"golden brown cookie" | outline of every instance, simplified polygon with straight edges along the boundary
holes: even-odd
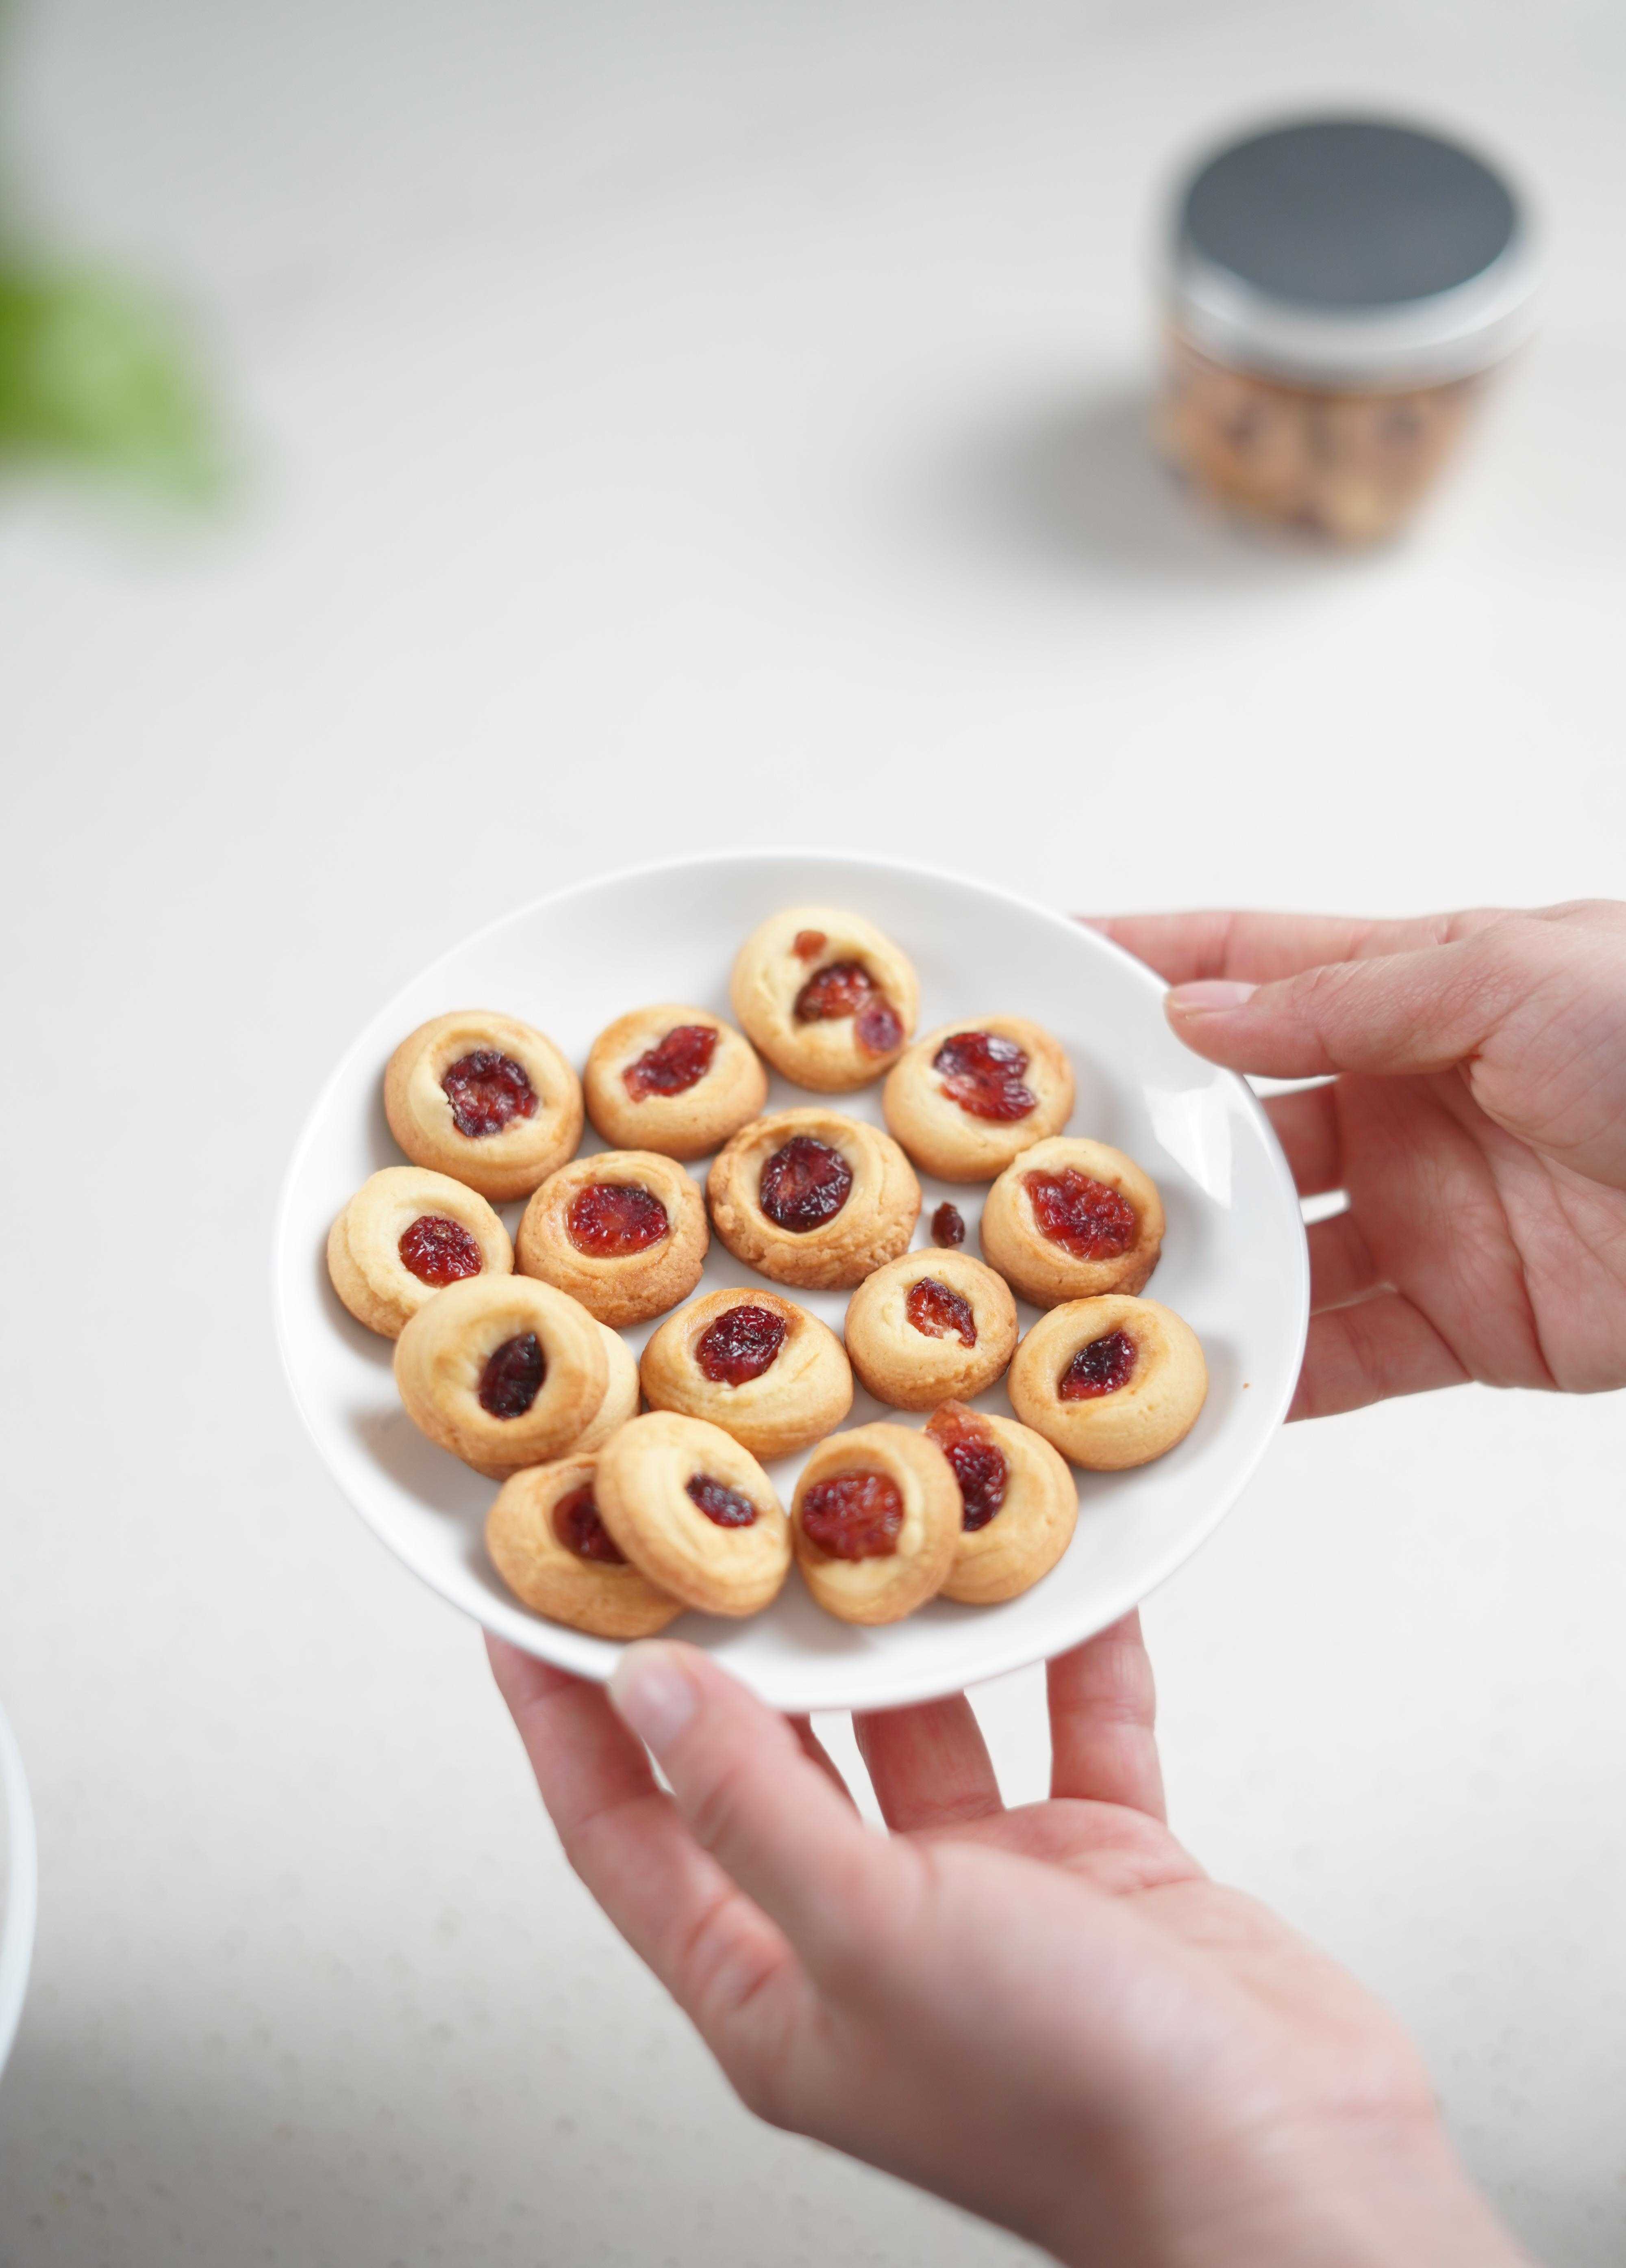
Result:
[[[944,1452],[923,1434],[891,1423],[873,1423],[830,1437],[810,1455],[794,1494],[791,1523],[798,1564],[815,1602],[841,1621],[879,1626],[901,1620],[940,1591],[953,1563],[960,1532],[961,1502],[959,1485]]]
[[[1012,1365],[1007,1390],[1019,1418],[1042,1434],[1073,1463],[1091,1469],[1115,1470],[1147,1463],[1177,1445],[1194,1425],[1207,1395],[1207,1371],[1200,1343],[1182,1319],[1156,1301],[1115,1294],[1075,1301],[1053,1308],[1026,1334]]]
[[[512,1247],[502,1221],[482,1197],[449,1176],[416,1167],[395,1167],[375,1172],[353,1196],[334,1223],[326,1246],[328,1271],[338,1297],[356,1319],[381,1336],[395,1338],[411,1315],[446,1285],[483,1274],[505,1275],[512,1270]]]
[[[918,1182],[901,1148],[886,1133],[823,1107],[772,1113],[741,1130],[712,1163],[706,1190],[717,1234],[734,1256],[779,1282],[808,1288],[847,1288],[907,1248],[921,1205]]]
[[[815,906],[791,909],[772,916],[751,933],[739,952],[732,978],[732,1006],[747,1037],[777,1070],[798,1085],[821,1092],[846,1091],[871,1083],[894,1061],[908,1042],[918,1014],[918,987],[914,969],[901,951],[867,920],[837,909]]]
[[[565,1293],[522,1276],[480,1277],[447,1286],[408,1322],[396,1343],[394,1375],[408,1415],[428,1437],[484,1473],[495,1476],[548,1461],[573,1446],[603,1403],[609,1373],[602,1336],[591,1314]]]
[[[951,1398],[968,1399],[1004,1374],[1018,1341],[1018,1320],[1014,1300],[1004,1279],[983,1263],[960,1251],[923,1249],[907,1253],[873,1272],[856,1290],[847,1309],[844,1341],[860,1381],[879,1400],[905,1410],[929,1410]]]
[[[688,1295],[701,1275],[710,1239],[700,1188],[677,1162],[651,1152],[607,1152],[580,1158],[549,1177],[527,1203],[516,1238],[516,1265],[521,1273],[547,1281],[577,1299],[603,1322],[621,1329],[661,1313]]]
[[[582,1092],[575,1072],[551,1041],[523,1022],[488,1012],[466,1010],[431,1019],[404,1039],[389,1059],[385,1079],[385,1109],[393,1136],[414,1164],[448,1174],[497,1204],[524,1197],[574,1153],[582,1135]]]
[[[595,1453],[620,1426],[639,1412],[640,1389],[637,1360],[621,1334],[600,1322],[599,1326],[607,1361],[607,1382],[604,1395],[596,1412],[572,1445],[572,1454],[581,1455]]]
[[[728,1024],[704,1009],[669,1005],[636,1009],[617,1019],[592,1043],[583,1079],[587,1115],[601,1138],[617,1148],[652,1151],[682,1160],[709,1155],[761,1110],[767,1094],[767,1074],[749,1043]]]
[[[958,1402],[947,1402],[934,1413],[924,1430],[947,1456],[961,1493],[961,1531],[953,1566],[941,1594],[966,1604],[993,1604],[1010,1599],[1030,1588],[1058,1562],[1075,1532],[1078,1507],[1077,1483],[1064,1461],[1051,1444],[1033,1429],[997,1415],[978,1412]]]
[[[759,1459],[788,1455],[831,1432],[850,1412],[853,1391],[851,1371],[840,1341],[822,1322],[778,1294],[754,1289],[731,1289],[705,1295],[667,1319],[651,1337],[640,1366],[644,1393],[652,1407],[703,1419],[720,1426]]]
[[[1124,1152],[1084,1138],[1061,1136],[1036,1144],[1007,1166],[987,1195],[979,1229],[983,1255],[1020,1296],[1041,1307],[1112,1292],[1138,1293],[1158,1263],[1165,1224],[1162,1203],[1151,1179]]]
[[[991,1180],[1023,1150],[1062,1130],[1073,1106],[1074,1084],[1071,1064],[1060,1044],[1038,1025],[1019,1017],[996,1016],[943,1025],[910,1048],[888,1073],[882,1102],[888,1128],[920,1169],[954,1182]]]
[[[628,1641],[655,1635],[683,1611],[681,1602],[658,1590],[622,1553],[599,1517],[594,1494],[596,1459],[578,1453],[556,1462],[526,1469],[508,1477],[490,1507],[485,1530],[489,1555],[505,1585],[527,1608],[554,1621],[606,1638]]]
[[[661,1590],[703,1611],[734,1617],[748,1616],[769,1603],[783,1586],[791,1557],[788,1524],[771,1483],[756,1459],[721,1428],[680,1414],[658,1410],[633,1419],[616,1432],[599,1454],[596,1490],[600,1514],[621,1550]]]

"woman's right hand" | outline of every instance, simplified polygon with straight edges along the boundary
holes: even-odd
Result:
[[[1196,1053],[1242,1072],[1330,1081],[1267,1103],[1302,1196],[1344,1191],[1348,1206],[1310,1227],[1313,1321],[1293,1416],[1320,1416],[1465,1380],[1580,1392],[1626,1386],[1626,905],[1593,901],[1533,912],[1476,911],[1394,922],[1226,912],[1115,917],[1093,924],[1167,979],[1171,1026]]]

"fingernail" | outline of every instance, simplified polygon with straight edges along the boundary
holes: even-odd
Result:
[[[1211,980],[1188,983],[1171,990],[1166,1004],[1170,1013],[1199,1014],[1232,1011],[1245,1005],[1258,989],[1254,984],[1225,980]]]
[[[694,1715],[697,1699],[695,1686],[672,1646],[648,1642],[633,1646],[624,1653],[609,1682],[609,1697],[618,1714],[658,1758],[677,1740]]]

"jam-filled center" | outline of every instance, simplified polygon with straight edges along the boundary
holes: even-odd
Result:
[[[939,1279],[923,1276],[911,1285],[905,1299],[905,1312],[909,1322],[920,1334],[934,1337],[958,1336],[965,1347],[975,1347],[978,1339],[973,1308],[962,1296]]]
[[[975,1030],[950,1035],[933,1057],[931,1068],[942,1077],[942,1092],[968,1115],[989,1122],[1011,1123],[1026,1116],[1036,1108],[1038,1098],[1022,1079],[1030,1058],[1016,1042],[985,1031]]]
[[[660,1241],[669,1232],[669,1219],[663,1203],[643,1184],[592,1182],[578,1190],[566,1210],[566,1231],[571,1243],[584,1255],[596,1258],[619,1258],[642,1252]]]
[[[797,1134],[769,1157],[762,1166],[759,1182],[759,1202],[764,1214],[777,1226],[793,1233],[812,1232],[838,1213],[848,1199],[854,1181],[851,1167],[840,1152],[811,1135]]]
[[[1062,1400],[1079,1400],[1095,1398],[1118,1391],[1128,1383],[1137,1366],[1137,1351],[1134,1338],[1121,1329],[1105,1335],[1078,1349],[1062,1373],[1056,1388]]]
[[[786,1338],[787,1326],[783,1317],[774,1311],[747,1301],[727,1309],[710,1324],[695,1343],[695,1355],[697,1366],[708,1381],[739,1386],[764,1374],[775,1362]]]
[[[494,1418],[507,1420],[522,1417],[531,1407],[544,1381],[547,1366],[537,1334],[526,1332],[506,1340],[491,1352],[482,1368],[476,1395],[482,1408]]]
[[[847,960],[830,962],[810,976],[797,995],[793,1012],[798,1023],[812,1023],[852,1017],[856,1040],[862,1051],[879,1056],[894,1049],[902,1038],[902,1026],[897,1012],[861,961]]]
[[[757,1518],[757,1508],[749,1497],[709,1475],[695,1474],[685,1484],[686,1492],[693,1503],[714,1523],[727,1529],[751,1526]]]
[[[561,1498],[554,1508],[553,1525],[557,1542],[582,1560],[613,1565],[625,1565],[625,1558],[604,1525],[595,1503],[592,1481],[586,1482]]]
[[[964,1404],[950,1402],[940,1406],[929,1421],[925,1432],[944,1450],[961,1491],[963,1530],[972,1533],[987,1526],[1004,1505],[1009,1480],[1008,1462],[987,1424]]]
[[[1023,1175],[1036,1224],[1044,1235],[1076,1256],[1091,1261],[1121,1256],[1133,1247],[1139,1229],[1135,1210],[1118,1190],[1069,1166],[1057,1172],[1031,1171]]]
[[[456,1129],[467,1138],[480,1138],[498,1133],[514,1119],[533,1117],[537,1108],[537,1096],[525,1068],[513,1058],[494,1049],[482,1047],[458,1059],[442,1073],[440,1084],[447,1098]]]
[[[956,1248],[963,1245],[966,1231],[965,1220],[958,1207],[950,1201],[945,1200],[938,1205],[931,1216],[931,1231],[933,1243],[940,1248]]]
[[[718,1035],[715,1027],[689,1025],[675,1027],[622,1071],[622,1081],[631,1099],[638,1101],[651,1096],[672,1096],[687,1092],[699,1082],[711,1068]]]
[[[397,1250],[402,1263],[413,1276],[424,1284],[436,1288],[482,1273],[484,1260],[478,1241],[464,1226],[445,1217],[427,1214],[416,1219],[399,1238]]]
[[[904,1517],[901,1491],[888,1475],[870,1469],[838,1473],[808,1488],[799,1512],[803,1529],[810,1543],[828,1557],[850,1561],[894,1555]]]
[[[815,960],[824,949],[828,940],[826,933],[815,929],[804,929],[797,932],[792,946],[792,951],[798,958],[806,962]]]

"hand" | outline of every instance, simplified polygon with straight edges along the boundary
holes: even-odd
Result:
[[[570,1860],[617,1927],[686,2011],[746,2103],[772,2123],[816,2137],[998,2222],[1082,2268],[1499,2268],[1519,2257],[1466,2183],[1438,2125],[1424,2073],[1402,2034],[1351,1979],[1247,1898],[1210,1882],[1164,1825],[1150,1667],[1133,1616],[1048,1668],[1053,1800],[1007,1812],[969,1705],[962,1697],[855,1721],[889,1839],[866,1828],[810,1731],[777,1719],[696,1649],[656,1641],[629,1648],[607,1694],[491,1639],[492,1662]],[[640,1739],[661,1764],[673,1793],[658,1791]]]
[[[1320,1416],[1463,1381],[1591,1392],[1626,1385],[1626,905],[1589,902],[1530,913],[1478,911],[1391,923],[1235,912],[1119,917],[1093,924],[1168,979],[1172,1027],[1199,1054],[1238,1071],[1285,1079],[1334,1074],[1330,1083],[1266,1103],[1303,1196],[1345,1190],[1348,1208],[1310,1227],[1313,1320],[1293,1417]]]

